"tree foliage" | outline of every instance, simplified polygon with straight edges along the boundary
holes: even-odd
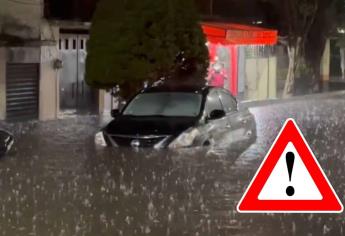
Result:
[[[97,88],[111,88],[118,84],[128,93],[143,85],[143,81],[154,81],[162,77],[168,77],[176,71],[176,56],[182,52],[185,58],[194,60],[198,65],[200,75],[206,74],[208,63],[208,52],[205,43],[205,37],[199,24],[199,19],[192,0],[146,0],[142,1],[134,0],[101,0],[98,4],[92,23],[90,39],[88,45],[88,52],[86,78],[88,84]],[[202,75],[199,79],[203,80]]]
[[[259,0],[266,10],[269,5],[270,11],[270,17],[275,23],[274,27],[279,30],[280,40],[282,44],[286,45],[289,57],[289,68],[284,91],[284,95],[287,96],[293,92],[295,87],[299,87],[298,82],[308,86],[310,91],[320,88],[319,82],[321,82],[320,70],[320,66],[325,46],[326,40],[337,25],[337,4],[344,0]]]
[[[278,22],[277,26],[281,37],[280,42],[286,45],[289,56],[289,68],[284,91],[285,97],[293,93],[296,82],[302,81],[303,84],[308,84],[310,90],[317,85],[320,80],[320,65],[326,40],[332,30],[333,30],[337,23],[335,15],[336,3],[343,0],[260,0],[266,3],[269,2]]]

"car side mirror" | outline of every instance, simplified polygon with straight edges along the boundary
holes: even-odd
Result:
[[[220,119],[226,116],[226,114],[224,110],[213,110],[210,114],[208,118],[208,120],[215,120]]]
[[[127,102],[128,101],[121,101],[119,104],[119,105],[118,109],[121,110],[126,106]]]
[[[117,109],[113,109],[112,111],[111,109],[111,116],[114,118],[118,117],[120,113],[121,112]]]
[[[0,157],[6,154],[11,148],[14,142],[14,138],[13,135],[5,131],[1,131],[0,129]]]

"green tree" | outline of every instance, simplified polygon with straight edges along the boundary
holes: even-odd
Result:
[[[326,40],[330,33],[337,24],[335,15],[336,3],[343,0],[259,0],[261,3],[270,4],[271,8],[279,17],[277,17],[280,39],[280,43],[286,45],[289,58],[289,67],[283,95],[287,97],[293,93],[297,80],[301,83],[308,84],[311,90],[317,85],[321,78],[320,73],[320,66],[321,60],[324,50]]]
[[[197,64],[199,80],[204,80],[208,65],[208,52],[205,39],[199,21],[198,14],[192,0],[147,0],[143,1],[133,0],[100,0],[93,18],[90,39],[88,45],[88,54],[86,72],[86,82],[93,87],[107,89],[119,84],[124,96],[128,96],[142,86],[144,81],[152,82],[162,77],[171,77],[177,69],[176,56],[183,51],[184,58],[191,59]]]

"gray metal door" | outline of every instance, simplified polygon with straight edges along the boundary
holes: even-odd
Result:
[[[39,78],[39,64],[13,64],[11,63],[6,65],[6,116],[7,120],[21,120],[38,119]]]
[[[60,110],[63,112],[67,110],[78,113],[93,113],[97,111],[98,101],[98,92],[95,90],[90,88],[85,82],[85,64],[87,55],[86,46],[88,35],[84,34],[83,35],[73,34],[61,34],[59,43],[60,55],[63,62],[63,67],[60,74]]]

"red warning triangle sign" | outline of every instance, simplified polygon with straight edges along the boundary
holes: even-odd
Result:
[[[311,212],[316,213],[339,213],[343,211],[343,206],[320,166],[298,127],[293,119],[286,120],[286,122],[250,184],[244,195],[237,206],[237,210],[242,213],[307,213]]]

